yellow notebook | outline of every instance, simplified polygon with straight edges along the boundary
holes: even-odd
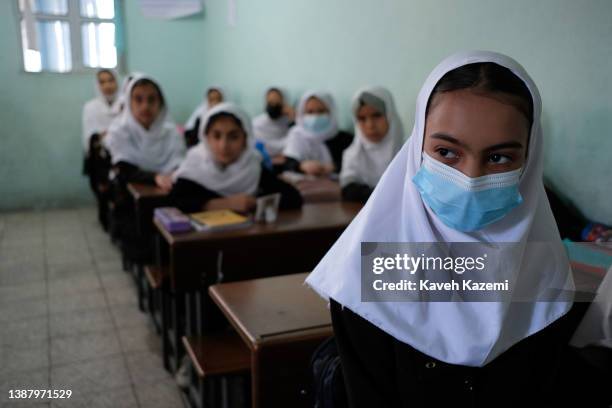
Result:
[[[215,210],[211,211],[207,211],[191,214],[189,215],[195,222],[196,229],[205,230],[216,230],[236,227],[247,226],[251,224],[251,220],[250,219],[231,210]]]

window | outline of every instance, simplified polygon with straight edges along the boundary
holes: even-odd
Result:
[[[118,63],[118,54],[116,44],[116,14],[115,0],[18,0],[24,68],[26,72],[61,72],[81,71],[88,68],[115,68]]]

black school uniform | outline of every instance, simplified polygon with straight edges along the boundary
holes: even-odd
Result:
[[[373,188],[365,184],[360,183],[356,182],[352,182],[343,187],[341,191],[342,193],[342,199],[345,201],[365,203],[373,191]]]
[[[196,182],[186,179],[178,178],[170,193],[170,198],[174,204],[185,213],[190,213],[202,211],[203,206],[211,199],[222,198],[220,194],[207,188]],[[281,193],[279,209],[289,209],[301,207],[303,201],[299,192],[292,186],[279,179],[269,170],[262,165],[261,175],[259,181],[257,190],[255,195],[259,196],[276,193]]]
[[[542,407],[559,406],[559,365],[570,338],[586,308],[583,304],[576,303],[570,312],[542,330],[516,344],[482,368],[448,364],[426,355],[386,333],[332,299],[330,306],[335,337],[338,346],[348,401],[351,408],[389,407],[410,408],[435,407]],[[588,405],[585,395],[584,407],[597,407],[600,405]]]
[[[89,146],[87,154],[84,158],[83,167],[83,174],[88,177],[90,188],[96,198],[98,211],[98,220],[106,231],[108,228],[108,207],[110,191],[110,186],[108,176],[111,166],[110,159],[110,155],[106,149],[101,145],[99,133],[94,133],[89,140]]]

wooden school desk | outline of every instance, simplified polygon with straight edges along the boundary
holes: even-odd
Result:
[[[341,201],[341,188],[338,181],[327,178],[316,178],[297,173],[286,172],[280,175],[280,178],[286,182],[294,186],[301,194],[305,203],[337,201]]]
[[[129,183],[127,187],[134,201],[136,213],[136,218],[137,228],[140,235],[151,232],[152,228],[153,212],[155,208],[166,205],[168,201],[167,197],[168,193],[156,186],[152,185],[133,183]]]
[[[332,334],[330,314],[325,301],[303,284],[307,273],[289,275],[213,285],[209,289],[210,295],[251,351],[251,379],[252,407],[312,407],[310,360],[313,352],[317,346]]]
[[[147,283],[145,279],[144,269],[144,265],[151,262],[150,256],[152,255],[153,245],[153,215],[155,208],[165,206],[169,204],[168,195],[165,191],[154,185],[134,183],[128,183],[127,188],[133,200],[135,209],[135,221],[140,250],[140,256],[135,259],[128,260],[135,262],[133,273],[138,292],[138,303],[140,310],[144,310]]]
[[[215,283],[279,275],[313,269],[360,210],[360,203],[333,202],[305,204],[301,209],[281,211],[274,224],[254,224],[245,228],[222,231],[196,231],[174,234],[166,231],[162,224],[154,221],[159,232],[156,248],[158,261],[169,278],[163,288],[162,332],[164,349],[164,364],[171,372],[175,370],[182,353],[179,345],[182,336],[209,333],[217,329],[223,320],[217,308],[206,294],[207,287]]]

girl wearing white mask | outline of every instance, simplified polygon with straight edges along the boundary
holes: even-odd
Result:
[[[380,87],[367,87],[358,91],[353,99],[352,108],[353,117],[355,122],[355,137],[351,145],[344,151],[342,169],[340,175],[340,181],[343,199],[347,201],[355,201],[365,203],[389,163],[400,148],[403,141],[403,127],[395,106],[391,93],[387,89]]]
[[[117,77],[116,73],[109,69],[99,69],[96,75],[96,90],[97,96],[84,105],[82,116],[82,142],[84,153],[83,173],[89,177],[90,187],[96,197],[98,206],[98,218],[103,227],[107,227],[106,217],[108,210],[106,193],[108,189],[108,179],[109,163],[108,156],[100,144],[112,122],[119,114],[119,103]]]
[[[336,106],[330,93],[315,91],[309,91],[303,95],[298,105],[296,116],[296,125],[291,128],[283,154],[285,161],[283,165],[283,170],[298,172],[316,176],[327,176],[332,173],[340,171],[342,164],[342,154],[352,141],[352,136],[342,131],[338,131]]]
[[[198,131],[202,115],[215,106],[225,101],[226,99],[225,92],[221,86],[212,86],[207,88],[204,94],[204,99],[194,110],[183,127],[185,127],[185,137],[187,145],[191,147],[195,145],[199,142]]]
[[[231,209],[240,212],[248,212],[254,209],[257,196],[277,193],[281,193],[280,208],[299,208],[302,204],[301,194],[290,185],[280,180],[269,170],[263,166],[261,154],[256,150],[251,128],[251,121],[247,114],[235,105],[230,103],[221,103],[202,115],[199,131],[201,139],[199,144],[190,149],[185,160],[173,175],[175,182],[170,195],[181,210],[190,213],[204,210]]]
[[[307,284],[331,302],[332,319],[351,407],[425,407],[444,406],[483,407],[549,406],[559,356],[569,337],[574,285],[567,259],[543,186],[543,143],[540,123],[541,102],[537,87],[521,66],[509,57],[491,52],[464,52],[447,58],[429,75],[417,98],[415,124],[411,136],[387,168],[363,209],[306,280]],[[515,288],[528,289],[534,297],[527,301],[455,301],[463,294],[451,291],[453,301],[361,301],[361,242],[445,243],[470,243],[472,249],[481,254],[510,242],[514,251],[489,260],[485,278],[495,281],[512,280]],[[418,275],[435,279],[427,269]],[[416,290],[415,297],[428,296],[423,290]],[[459,247],[453,255],[462,254]]]

